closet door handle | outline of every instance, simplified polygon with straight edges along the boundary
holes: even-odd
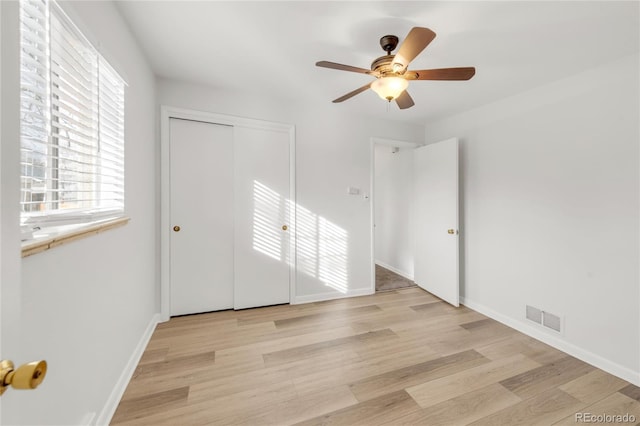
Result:
[[[173,229],[175,232],[179,232],[181,229],[181,227],[176,225],[176,226],[173,227]]]
[[[282,228],[283,231],[287,231],[288,230],[288,226],[287,225],[283,225]]]

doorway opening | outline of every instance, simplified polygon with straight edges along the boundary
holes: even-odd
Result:
[[[376,292],[388,291],[416,286],[413,280],[413,267],[414,266],[412,224],[413,164],[413,151],[417,145],[410,142],[373,138],[371,142],[372,160],[372,198],[373,248],[372,252],[373,266],[373,288]]]

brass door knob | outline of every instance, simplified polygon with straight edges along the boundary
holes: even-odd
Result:
[[[9,386],[11,386],[16,389],[34,389],[40,385],[46,376],[47,368],[47,363],[43,360],[24,364],[15,369],[12,361],[6,360],[0,361],[0,396],[4,393]]]
[[[448,234],[454,234],[457,232],[453,229],[448,229]]]
[[[288,226],[287,225],[283,225],[282,228],[283,231],[287,231],[288,230]]]
[[[181,230],[180,226],[177,226],[177,225],[173,227],[173,229],[175,232],[179,232]]]

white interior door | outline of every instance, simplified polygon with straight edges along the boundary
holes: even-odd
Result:
[[[0,105],[0,180],[0,257],[0,359],[13,361],[17,366],[32,359],[26,359],[23,349],[22,318],[21,269],[19,213],[20,160],[19,143],[19,115],[17,105],[19,98],[19,73],[16,67],[0,67],[0,91],[2,95]],[[19,2],[0,2],[0,64],[13,63],[18,58],[17,43],[19,36]],[[30,410],[35,410],[33,395],[9,388],[0,399],[0,425],[9,425],[24,424]]]
[[[171,316],[233,308],[233,290],[234,276],[233,259],[234,253],[233,128],[229,126],[178,119],[170,119],[170,214],[172,231],[170,242]]]
[[[290,302],[290,199],[290,173],[289,136],[288,132],[251,128],[234,126],[235,170],[235,253],[234,257],[235,269],[234,306],[237,309],[286,303]]]
[[[414,216],[415,236],[414,265],[414,282],[425,290],[455,306],[459,306],[459,265],[458,232],[458,139],[454,138],[437,143],[417,148],[414,154]]]

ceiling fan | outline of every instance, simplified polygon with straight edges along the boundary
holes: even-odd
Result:
[[[414,27],[410,31],[395,55],[390,53],[397,47],[399,39],[393,35],[385,35],[380,40],[380,45],[387,54],[372,61],[371,70],[327,61],[318,61],[315,66],[372,75],[377,79],[334,100],[333,103],[342,102],[370,88],[376,92],[380,97],[390,102],[394,99],[401,110],[414,106],[414,101],[406,90],[410,80],[468,80],[475,75],[475,67],[465,67],[419,70],[407,70],[409,63],[423,51],[436,36],[431,29],[420,27]]]

